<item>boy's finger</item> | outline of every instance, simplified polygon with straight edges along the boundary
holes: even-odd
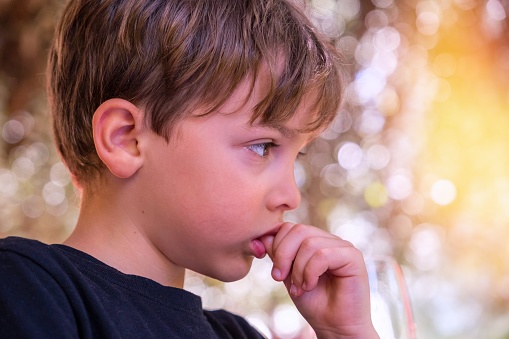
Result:
[[[313,256],[308,261],[303,269],[303,280],[305,284],[302,288],[308,291],[312,290],[317,286],[320,276],[327,272],[333,277],[340,278],[345,278],[365,275],[364,262],[362,254],[359,250],[354,247],[347,244],[342,244],[341,246],[325,248],[319,251],[315,252]]]
[[[273,246],[274,236],[272,235],[265,235],[259,238],[259,239],[262,243],[268,256],[272,259],[273,257]]]
[[[265,248],[266,252],[273,262],[274,262],[274,241],[275,237],[271,235],[266,235],[258,239],[261,241]],[[280,269],[274,264],[271,274],[274,280],[279,281],[283,281],[288,275],[287,273],[287,275],[283,277],[283,276]]]
[[[308,291],[314,288],[319,277],[327,270],[322,261],[325,263],[333,259],[329,257],[332,250],[343,246],[341,239],[328,237],[310,237],[303,241],[297,253],[293,263],[291,275],[294,285]],[[319,263],[319,267],[316,267],[315,263]],[[320,267],[324,267],[323,271]]]
[[[320,230],[310,226],[299,224],[286,223],[281,228],[279,232],[275,235],[272,246],[273,255],[271,258],[274,264],[273,272],[273,276],[275,279],[280,281],[286,279],[292,270],[292,266],[301,245],[304,240],[310,237],[321,235]]]
[[[278,246],[291,230],[295,225],[292,223],[286,222],[285,224],[284,222],[275,235],[266,235],[259,238],[265,248],[266,252],[274,263],[271,274],[273,278],[277,281],[283,281],[290,277],[289,275],[291,268],[292,262],[298,247],[295,247],[294,253],[287,255],[288,259],[288,263],[283,262],[281,254],[276,254]],[[275,258],[277,255],[279,258]]]
[[[289,229],[291,229],[291,228],[293,224],[286,222],[281,225],[281,226],[277,231],[275,234],[268,234],[261,237],[258,239],[261,241],[265,248],[266,253],[268,254],[271,259],[273,258],[275,237],[278,236],[279,238],[284,237],[284,235],[288,233]]]

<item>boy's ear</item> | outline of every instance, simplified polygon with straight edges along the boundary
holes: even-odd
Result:
[[[92,122],[93,130],[93,136],[97,154],[113,175],[120,178],[128,178],[136,173],[143,163],[143,158],[138,145],[139,139],[144,129],[142,112],[134,105],[128,101],[116,98],[103,102],[95,111]]]

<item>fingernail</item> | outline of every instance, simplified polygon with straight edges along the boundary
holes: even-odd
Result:
[[[295,296],[297,295],[297,288],[293,283],[290,288],[290,294],[291,294]]]
[[[272,272],[272,276],[277,280],[281,280],[281,271],[277,268],[273,268]]]

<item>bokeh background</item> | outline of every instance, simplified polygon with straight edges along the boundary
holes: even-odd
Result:
[[[322,227],[353,242],[366,254],[388,254],[396,257],[403,268],[412,302],[418,338],[509,338],[509,98],[509,2],[505,0],[308,0],[313,18],[341,49],[344,55],[344,67],[352,79],[346,93],[345,104],[333,126],[321,136],[296,166],[296,176],[303,194],[302,207],[288,215],[289,219]],[[44,73],[47,49],[62,0],[0,0],[0,237],[16,235],[52,242],[62,241],[72,230],[78,212],[79,198],[53,146],[44,87]],[[227,308],[245,315],[271,338],[297,338],[305,327],[302,320],[295,320],[296,312],[281,285],[273,282],[269,275],[271,265],[268,260],[256,260],[252,272],[240,282],[224,284],[193,274],[187,277],[187,288],[202,296],[205,306]]]

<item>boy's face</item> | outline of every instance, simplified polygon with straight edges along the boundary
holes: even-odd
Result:
[[[248,273],[254,256],[259,257],[265,255],[265,249],[256,239],[267,233],[275,233],[282,221],[284,212],[296,208],[300,201],[300,194],[294,178],[294,164],[299,153],[315,135],[295,132],[309,120],[309,114],[304,107],[281,129],[249,124],[254,105],[260,100],[264,86],[263,80],[257,80],[253,94],[246,103],[242,106],[249,90],[248,81],[236,91],[219,111],[204,117],[192,116],[186,119],[176,128],[169,144],[161,137],[154,134],[145,148],[146,153],[143,167],[137,175],[141,181],[139,199],[139,222],[150,242],[174,264],[223,281],[239,280]]]

